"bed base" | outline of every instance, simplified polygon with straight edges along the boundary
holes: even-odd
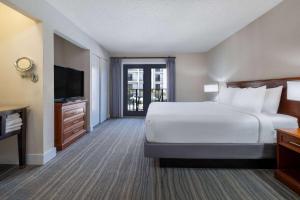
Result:
[[[225,168],[246,169],[275,169],[276,167],[276,160],[274,159],[174,159],[162,158],[158,160],[159,164],[159,167],[164,168]]]
[[[179,143],[152,143],[145,140],[144,147],[144,156],[159,160],[159,167],[182,167],[227,168],[274,168],[275,164],[276,144],[223,144],[213,143],[209,144],[203,143],[188,143],[183,144]]]

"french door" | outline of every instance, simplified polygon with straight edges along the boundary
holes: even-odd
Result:
[[[123,116],[145,116],[147,112],[149,106],[151,102],[163,101],[167,101],[167,80],[166,65],[162,64],[132,64],[128,65],[124,65],[123,72]]]

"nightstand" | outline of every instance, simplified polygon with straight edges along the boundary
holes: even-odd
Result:
[[[277,169],[275,172],[275,177],[300,195],[300,129],[278,129],[277,132]]]

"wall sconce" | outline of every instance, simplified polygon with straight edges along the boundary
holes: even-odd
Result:
[[[207,93],[217,93],[219,90],[219,85],[217,84],[208,84],[204,85],[204,92]]]
[[[288,81],[287,84],[287,99],[290,100],[296,101],[300,101],[300,81]]]
[[[36,83],[38,80],[38,75],[33,72],[34,67],[34,63],[33,62],[30,58],[26,57],[21,57],[16,61],[15,66],[16,70],[20,72],[22,78],[30,78],[32,82]]]

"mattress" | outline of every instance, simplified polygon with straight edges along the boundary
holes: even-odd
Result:
[[[286,116],[272,116],[261,113],[251,113],[232,106],[221,104],[214,102],[191,102],[187,103],[175,102],[162,102],[160,103],[152,103],[149,107],[145,122],[145,126],[146,138],[148,142],[161,143],[233,143],[244,144],[263,143],[274,143],[276,140],[276,132],[273,123],[277,126],[281,126],[282,122],[279,119],[284,119],[285,128],[293,128],[298,126],[297,120],[294,118]]]

